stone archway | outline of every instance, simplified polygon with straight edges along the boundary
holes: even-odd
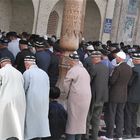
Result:
[[[23,32],[24,31],[32,33],[33,24],[34,20],[34,9],[33,5],[32,0],[13,0],[11,1],[12,9],[12,16],[11,14],[12,18],[11,19],[10,30],[13,30],[19,33]]]
[[[100,10],[97,4],[94,0],[87,0],[86,9],[85,19],[84,24],[84,36],[86,40],[98,40],[100,39],[101,29],[101,21],[102,23],[101,19],[102,19],[101,15]],[[59,0],[55,5],[52,10],[53,11],[55,10],[58,14],[59,18],[57,32],[57,37],[60,37],[61,29],[62,20],[63,12],[64,2],[63,0]]]
[[[54,6],[52,10],[53,11],[55,11],[56,12],[58,16],[57,27],[55,31],[56,34],[55,35],[59,38],[60,38],[61,30],[62,21],[63,13],[64,4],[64,0],[58,0]],[[51,21],[48,21],[48,26],[47,31],[51,29],[48,28],[50,28],[49,23]],[[50,13],[49,20],[51,15]]]
[[[95,40],[99,40],[100,36],[101,22],[101,16],[100,11],[97,5],[94,0],[87,0],[86,9],[85,17],[84,32],[84,36],[87,41],[91,40],[91,41]]]

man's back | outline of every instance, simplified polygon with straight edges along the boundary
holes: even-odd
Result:
[[[120,66],[115,67],[114,71],[110,79],[110,101],[115,102],[121,103],[126,102],[127,98],[127,89],[128,83],[132,74],[132,70],[130,66],[129,66],[124,62],[119,65]]]
[[[11,137],[16,137],[21,140],[23,140],[24,134],[24,128],[25,110],[26,105],[25,100],[25,95],[23,85],[23,78],[21,73],[9,64],[6,65],[0,69],[0,109],[1,107],[0,116],[0,120],[3,120],[1,121],[0,122],[0,139],[3,140],[4,140]]]
[[[129,82],[128,95],[128,102],[135,103],[140,103],[140,93],[139,95],[140,87],[140,64],[136,64],[134,68],[133,69],[133,73],[131,78]]]
[[[49,101],[49,88],[50,90],[49,79],[47,73],[40,69],[35,65],[31,65],[30,68],[23,73],[24,78],[25,82],[26,100],[27,104],[26,119],[25,126],[26,124],[25,133],[25,139],[32,139],[38,137],[46,137],[50,136],[49,123],[48,119]]]
[[[100,102],[104,102],[108,101],[108,84],[109,74],[109,70],[105,65],[100,62],[101,63],[96,64],[92,66],[89,72],[91,77],[91,89],[93,97],[93,101],[98,102],[96,103]]]
[[[20,52],[19,45],[19,40],[17,39],[13,40],[12,41],[8,43],[8,49],[11,53],[12,51],[12,53],[14,56],[15,59],[18,52]]]
[[[37,66],[43,70],[47,73],[48,72],[49,64],[50,66],[51,56],[49,51],[42,50],[44,51],[37,51],[35,55],[36,56],[36,60]]]
[[[28,49],[23,49],[22,51],[18,53],[16,57],[15,64],[16,65],[18,70],[22,73],[26,70],[25,67],[24,63],[24,59],[26,56],[30,56],[31,55],[32,57],[33,53]]]
[[[61,135],[65,133],[65,130],[67,118],[67,114],[63,106],[56,101],[51,101],[49,105],[49,121],[51,134],[52,138],[60,138]]]
[[[12,51],[11,53],[7,48],[0,48],[0,59],[4,57],[9,57],[10,58],[13,65],[14,65],[14,63],[15,59],[13,53],[12,55]]]
[[[1,84],[1,92],[3,92],[6,94],[2,94],[7,98],[11,98],[12,96],[16,96],[15,97],[19,95],[23,95],[22,94],[24,95],[23,80],[22,74],[17,70],[13,67],[10,65],[8,63],[5,67],[1,68],[0,73],[2,79],[1,80],[2,84],[1,82],[2,86]],[[14,94],[9,94],[12,93]]]

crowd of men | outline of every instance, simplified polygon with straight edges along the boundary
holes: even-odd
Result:
[[[104,136],[101,136],[101,139],[108,140],[113,140],[113,138],[120,140],[124,138],[136,138],[138,134],[137,131],[140,126],[140,109],[139,105],[140,101],[139,87],[140,83],[140,47],[137,45],[130,46],[130,45],[125,46],[122,41],[120,44],[109,41],[105,44],[103,44],[99,41],[91,41],[87,42],[83,40],[80,42],[78,50],[70,53],[67,59],[68,69],[67,73],[64,79],[63,87],[66,95],[67,105],[66,111],[60,103],[57,102],[60,95],[60,89],[56,85],[59,75],[59,66],[60,60],[63,55],[63,51],[59,45],[59,41],[55,36],[47,37],[46,35],[42,37],[35,34],[29,34],[25,32],[19,35],[15,32],[0,32],[0,111],[0,140],[59,140],[63,134],[66,140],[97,140],[99,137],[99,128],[101,115],[103,114],[106,127],[106,132]]]

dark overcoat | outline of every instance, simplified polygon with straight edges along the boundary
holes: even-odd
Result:
[[[133,73],[130,82],[129,80],[129,85],[128,88],[129,86],[128,91],[128,102],[135,103],[140,103],[140,64],[136,64],[138,65],[135,65],[133,69]]]
[[[124,62],[123,62],[116,67],[115,68],[113,73],[111,77],[110,78],[110,85],[109,96],[109,100],[110,102],[119,103],[125,103],[127,100],[127,89],[128,83],[132,75],[132,68]]]
[[[103,64],[101,62],[99,63],[94,65],[93,63],[91,67],[90,68],[89,70],[88,68],[91,78],[91,87],[92,97],[92,101],[96,103],[103,103],[108,101],[108,86],[109,72],[109,68],[108,68]]]

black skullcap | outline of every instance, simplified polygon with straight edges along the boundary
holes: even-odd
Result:
[[[54,46],[54,42],[55,43],[53,39],[52,38],[48,38],[48,40],[47,41],[50,46]]]
[[[109,46],[115,48],[119,48],[119,44],[117,43],[113,43]]]
[[[132,58],[135,59],[140,59],[140,53],[136,52],[132,54]]]
[[[29,34],[26,32],[22,32],[22,37],[25,38],[29,37]]]
[[[75,60],[79,60],[79,54],[78,56],[77,51],[72,52],[74,53],[69,54],[69,56],[70,58]]]
[[[111,40],[108,40],[106,43],[107,45],[111,45],[112,44]]]
[[[19,44],[28,45],[28,41],[26,40],[21,39],[19,42]]]
[[[43,37],[39,37],[35,39],[34,43],[35,47],[39,48],[43,48],[44,46],[44,38]]]
[[[49,96],[51,99],[55,99],[59,98],[60,94],[60,89],[57,87],[52,87],[50,88],[50,92]]]
[[[103,49],[99,51],[104,55],[107,56],[111,53],[107,50],[105,49]]]
[[[24,61],[30,61],[35,62],[36,60],[34,56],[32,55],[28,56],[27,55],[24,59]]]
[[[133,48],[140,48],[140,46],[138,45],[133,45]]]
[[[121,50],[118,48],[117,48],[112,51],[110,52],[113,53],[117,53]]]
[[[17,37],[17,33],[13,31],[12,31],[8,33],[10,35],[8,36]]]
[[[124,42],[120,42],[120,46],[124,46]]]
[[[1,38],[0,40],[0,44],[6,46],[8,45],[9,41],[8,39],[4,37],[5,38]]]
[[[130,50],[129,48],[127,52],[130,53],[135,53],[136,51],[136,49],[135,48],[131,48]]]
[[[99,51],[93,51],[91,54],[92,57],[96,57],[99,56],[97,57],[101,56],[101,52]]]
[[[11,59],[8,57],[3,57],[0,59],[0,63],[8,61],[11,62]]]
[[[102,44],[102,48],[105,50],[107,50],[107,45],[106,44]]]
[[[34,42],[34,41],[40,36],[36,34],[32,34],[29,39],[29,40]]]
[[[93,41],[92,43],[95,48],[96,46],[96,48],[102,45],[102,42],[100,41]]]

